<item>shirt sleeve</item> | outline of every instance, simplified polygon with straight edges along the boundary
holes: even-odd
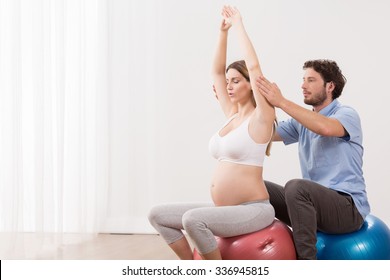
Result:
[[[362,131],[360,118],[358,114],[354,109],[350,107],[344,106],[345,107],[341,107],[333,116],[330,117],[337,119],[341,123],[348,134],[348,135],[342,138],[345,139],[343,140],[356,142],[360,144],[362,143]]]
[[[287,119],[289,120],[279,122],[277,129],[277,132],[282,139],[285,145],[287,145],[298,142],[299,138],[299,126],[298,122],[293,119]]]

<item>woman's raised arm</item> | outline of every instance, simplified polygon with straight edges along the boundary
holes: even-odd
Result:
[[[226,22],[230,22],[237,33],[239,43],[243,52],[245,62],[248,69],[251,83],[251,85],[256,103],[256,114],[259,120],[263,122],[269,123],[273,123],[276,117],[275,113],[275,109],[265,98],[259,91],[258,87],[256,85],[256,78],[263,75],[261,70],[260,63],[254,48],[244,26],[241,15],[237,8],[229,6],[224,6],[222,14]]]
[[[220,32],[212,66],[212,70],[211,72],[213,80],[213,89],[223,111],[225,116],[229,117],[237,112],[237,107],[230,100],[227,92],[226,71],[227,44],[228,31],[231,26],[232,25],[224,20],[223,19],[220,28]]]

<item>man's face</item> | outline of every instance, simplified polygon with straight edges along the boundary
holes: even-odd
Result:
[[[307,68],[305,71],[301,88],[303,89],[304,101],[305,104],[313,106],[315,108],[324,107],[332,101],[331,94],[332,93],[328,94],[326,88],[326,83],[318,72],[311,68]]]

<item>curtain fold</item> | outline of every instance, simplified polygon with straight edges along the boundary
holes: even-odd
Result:
[[[0,232],[96,233],[99,229],[101,213],[104,209],[104,195],[108,186],[107,167],[108,163],[107,66],[107,0],[0,0],[0,203]]]

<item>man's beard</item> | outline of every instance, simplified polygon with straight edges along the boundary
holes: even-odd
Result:
[[[325,90],[319,94],[315,95],[316,96],[311,95],[312,98],[310,100],[308,99],[304,99],[304,103],[308,105],[310,105],[314,107],[319,106],[323,104],[327,98],[327,96]]]

